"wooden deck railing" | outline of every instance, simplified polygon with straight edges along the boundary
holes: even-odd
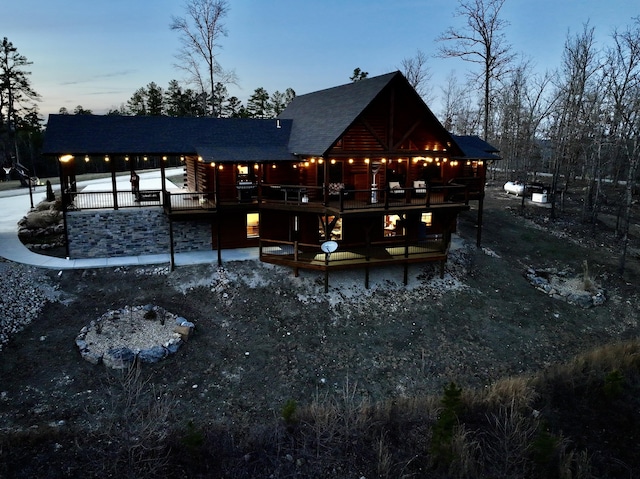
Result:
[[[449,244],[447,238],[442,234],[422,240],[408,243],[404,241],[387,241],[373,242],[369,244],[348,245],[328,255],[321,251],[319,244],[311,244],[294,241],[260,239],[259,248],[259,256],[262,261],[302,268],[313,269],[334,269],[363,266],[375,263],[393,263],[438,261],[446,258]]]
[[[117,191],[114,195],[114,191],[66,192],[63,195],[63,203],[66,208],[78,210],[83,209],[111,209],[130,208],[144,206],[161,206],[161,190],[146,190],[139,192],[137,196],[131,191]]]
[[[286,205],[322,207],[331,207],[343,212],[367,209],[385,209],[407,206],[419,206],[430,207],[435,205],[458,204],[468,204],[470,196],[470,189],[467,185],[453,184],[420,188],[402,188],[395,190],[385,189],[367,189],[361,190],[343,189],[336,193],[325,196],[324,188],[296,185],[263,184],[258,187],[258,202],[262,205]],[[65,192],[62,198],[67,209],[114,209],[147,206],[163,206],[168,213],[183,211],[213,210],[217,207],[214,194],[210,192],[182,192],[154,190],[142,190],[136,194],[127,190],[114,192],[110,191],[72,192]],[[232,201],[243,201],[240,196]]]
[[[343,189],[338,192],[328,196],[328,201],[325,202],[324,187],[310,187],[298,185],[262,185],[259,200],[261,204],[271,204],[327,206],[336,208],[343,212],[351,210],[396,208],[403,205],[429,207],[433,205],[454,204],[469,204],[469,190],[466,185],[452,184],[437,186],[429,186],[422,188],[401,188],[397,190],[383,189],[365,189],[361,190]]]

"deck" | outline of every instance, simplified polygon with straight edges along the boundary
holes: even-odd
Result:
[[[259,256],[261,261],[293,268],[297,277],[298,269],[318,270],[327,272],[333,270],[355,268],[363,268],[367,269],[371,266],[377,266],[383,264],[401,264],[405,266],[405,284],[407,280],[407,266],[411,263],[439,262],[440,266],[440,276],[444,277],[444,268],[448,254],[451,239],[443,235],[436,235],[425,240],[411,243],[404,241],[389,241],[372,243],[368,245],[361,245],[349,246],[329,254],[324,253],[318,244],[306,244],[298,242],[277,241],[260,239]]]

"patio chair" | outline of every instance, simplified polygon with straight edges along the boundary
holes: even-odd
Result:
[[[419,197],[423,197],[426,196],[427,190],[426,182],[423,180],[414,180],[413,182],[414,192],[415,190],[415,195]]]
[[[400,185],[400,182],[394,181],[390,181],[389,184],[389,188],[390,194],[394,195],[395,196],[402,196],[406,193],[405,192],[404,188]]]

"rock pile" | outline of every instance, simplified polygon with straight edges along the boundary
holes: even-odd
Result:
[[[127,306],[122,309],[109,311],[82,329],[76,339],[76,344],[83,358],[94,364],[102,363],[113,369],[123,369],[129,367],[137,359],[143,362],[155,363],[176,352],[182,343],[188,339],[194,329],[194,324],[157,306],[147,305],[131,307]]]
[[[29,248],[33,250],[44,250],[64,246],[64,232],[63,215],[60,209],[60,205],[59,201],[42,201],[26,216],[21,219],[18,223],[18,235],[21,241]]]
[[[57,301],[59,296],[58,286],[52,286],[49,279],[43,271],[35,268],[0,260],[0,273],[2,288],[0,295],[0,351],[10,338],[21,331],[29,324],[38,317],[47,302]]]
[[[566,272],[560,272],[549,270],[537,270],[533,268],[528,268],[525,272],[525,276],[531,284],[539,290],[553,297],[584,308],[588,308],[600,305],[604,303],[606,299],[603,290],[594,285],[591,281],[583,278],[573,277]]]

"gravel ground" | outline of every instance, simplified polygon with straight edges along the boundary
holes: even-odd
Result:
[[[13,263],[0,258],[0,278],[2,278],[2,294],[0,294],[0,351],[10,338],[21,331],[34,320],[39,317],[47,303],[58,301],[60,294],[59,287],[51,282],[45,271],[35,268]]]

